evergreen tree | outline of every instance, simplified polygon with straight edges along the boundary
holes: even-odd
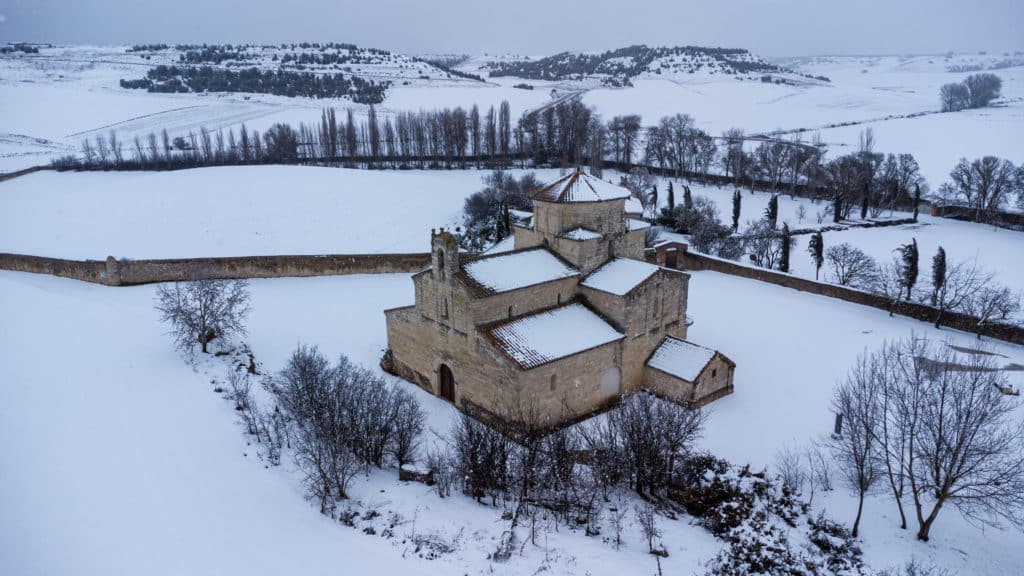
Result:
[[[789,263],[790,253],[792,245],[792,240],[788,224],[784,223],[782,231],[781,242],[781,251],[779,267],[781,272],[788,273],[790,268]]]
[[[671,213],[675,206],[675,202],[673,185],[672,181],[669,181],[667,191],[667,197],[668,209]]]
[[[734,231],[738,230],[739,221],[741,210],[741,191],[737,188],[734,192],[732,206],[732,226]]]
[[[833,199],[833,223],[839,223],[841,219],[842,209],[843,200],[841,195],[837,192]]]
[[[910,300],[913,286],[915,285],[919,274],[919,254],[915,237],[911,243],[901,246],[899,250],[901,255],[902,266],[901,285],[907,289],[907,299]]]
[[[861,212],[860,216],[861,220],[865,220],[867,217],[870,198],[870,189],[868,185],[865,185],[865,188],[862,197]]]
[[[684,185],[684,207],[688,210],[693,209],[693,201],[691,193],[689,186]]]
[[[650,195],[650,199],[653,210],[656,211],[658,206],[659,198],[657,184],[655,183],[652,188]]]
[[[940,289],[945,285],[947,268],[946,263],[946,255],[943,247],[940,246],[933,258],[932,267],[932,278],[933,290],[931,298],[931,302],[932,306],[936,306]]]
[[[773,229],[777,227],[778,211],[778,195],[772,195],[769,201],[764,213],[765,218]]]
[[[915,184],[914,204],[913,211],[913,218],[915,222],[918,220],[920,200],[921,200],[921,192],[919,184]]]
[[[824,245],[823,236],[820,230],[812,234],[808,244],[808,251],[810,254],[816,269],[816,282],[819,278],[819,273],[824,261]]]

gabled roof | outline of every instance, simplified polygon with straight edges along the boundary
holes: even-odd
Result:
[[[667,336],[653,353],[647,362],[647,366],[654,368],[688,382],[694,382],[718,353],[714,350],[686,341]],[[732,364],[730,360],[724,357],[728,364]]]
[[[620,296],[624,296],[663,268],[643,261],[626,258],[614,258],[592,272],[582,281],[581,285],[598,290]]]
[[[486,329],[486,333],[500,350],[524,369],[528,369],[622,339],[624,335],[616,330],[598,315],[582,304],[575,302],[545,311],[496,324]]]
[[[484,295],[499,293],[570,277],[579,276],[579,271],[569,265],[544,248],[535,248],[530,250],[517,251],[480,258],[462,265],[461,276],[479,288]]]
[[[578,227],[560,234],[560,237],[572,240],[581,241],[597,239],[603,238],[601,233],[582,227]]]
[[[584,173],[580,169],[576,170],[558,179],[535,190],[530,194],[531,199],[547,202],[571,203],[580,202],[595,202],[629,198],[631,193],[626,188],[609,183]]]

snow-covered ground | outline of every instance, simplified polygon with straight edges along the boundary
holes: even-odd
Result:
[[[931,260],[940,245],[945,249],[948,263],[975,260],[986,270],[995,273],[1000,283],[1016,291],[1024,291],[1024,272],[1019,264],[1024,256],[1024,233],[990,226],[922,215],[918,223],[891,227],[827,232],[823,233],[825,247],[848,242],[883,264],[890,262],[901,245],[917,240],[920,255],[922,280],[931,276]],[[815,271],[807,249],[807,236],[801,236],[791,256],[791,273],[813,278]],[[827,262],[821,273],[827,271]]]
[[[968,72],[948,72],[947,67],[970,65],[992,66],[1005,57],[960,54],[952,56],[827,57],[785,60],[782,64],[804,74],[828,76],[832,82],[824,83],[789,74],[790,84],[763,83],[757,79],[740,80],[729,75],[689,74],[644,74],[627,88],[610,88],[588,83],[527,81],[535,90],[516,89],[523,79],[504,77],[481,82],[437,78],[423,79],[411,70],[386,68],[371,74],[394,81],[383,103],[377,107],[382,114],[478,104],[484,110],[508,99],[513,117],[551,102],[553,89],[557,96],[585,90],[584,102],[595,107],[605,120],[619,114],[639,114],[648,126],[663,116],[686,112],[695,118],[699,127],[716,136],[730,127],[742,127],[748,134],[805,129],[805,140],[818,130],[833,156],[856,148],[860,132],[869,125],[875,132],[877,151],[913,153],[933,189],[940,185],[959,157],[1001,156],[1017,161],[1023,149],[1017,135],[1024,127],[1024,65],[994,70],[1003,80],[1004,103],[998,108],[904,119],[900,116],[938,110],[940,85],[962,80]],[[329,106],[363,115],[368,107],[339,99],[290,98],[255,94],[157,94],[119,88],[119,79],[140,77],[157,61],[146,61],[120,47],[83,47],[46,48],[38,55],[0,56],[0,172],[48,162],[51,157],[79,151],[81,140],[107,134],[113,128],[124,142],[166,128],[172,137],[203,129],[238,129],[242,123],[261,132],[276,122],[317,123],[322,109]],[[481,73],[477,58],[461,67],[468,72]],[[827,128],[842,123],[857,123],[851,127]]]
[[[499,512],[460,496],[443,500],[421,485],[401,485],[392,469],[358,479],[352,493],[362,509],[377,508],[385,519],[400,513],[398,535],[434,535],[458,549],[434,561],[417,560],[402,539],[386,540],[331,522],[305,501],[288,465],[267,470],[244,439],[231,404],[214,392],[205,372],[195,372],[176,355],[152,308],[153,287],[109,288],[50,277],[0,272],[0,312],[9,328],[0,335],[3,356],[0,395],[0,451],[8,455],[0,492],[0,572],[16,574],[233,573],[333,573],[339,566],[388,573],[532,574],[548,560],[548,569],[563,574],[610,574],[655,572],[654,563],[635,534],[619,552],[603,541],[563,529],[504,565],[485,560],[504,526]],[[831,389],[862,349],[915,332],[974,346],[974,338],[903,318],[888,319],[886,312],[704,271],[692,275],[689,314],[695,319],[689,338],[722,351],[737,362],[736,393],[713,404],[703,445],[721,456],[758,467],[770,464],[781,446],[827,434],[833,421],[827,406]],[[329,358],[343,354],[374,370],[386,341],[382,309],[412,302],[412,282],[407,274],[253,281],[248,343],[266,370],[279,369],[298,343],[317,344]],[[1009,574],[1024,570],[1019,533],[973,529],[952,510],[943,510],[930,543],[922,545],[897,529],[892,503],[879,496],[867,502],[864,537],[867,561],[876,567],[891,566],[910,556],[934,559],[962,574]],[[660,521],[671,557],[662,562],[666,573],[699,573],[721,544],[683,519]],[[409,385],[428,411],[428,439],[434,443],[447,432],[456,413],[450,405]],[[814,501],[841,522],[850,522],[856,501],[838,492]],[[1000,361],[1024,363],[1024,348],[994,343]]]
[[[430,229],[460,224],[464,198],[481,188],[485,171],[375,171],[289,166],[207,168],[169,172],[81,173],[40,172],[0,183],[0,251],[77,259],[115,257],[143,258],[340,253],[412,253],[428,251]],[[538,171],[541,180],[556,178],[557,170]]]

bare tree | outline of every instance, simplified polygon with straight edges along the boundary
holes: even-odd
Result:
[[[393,409],[391,424],[394,430],[392,437],[389,451],[400,467],[409,462],[415,461],[420,445],[420,440],[425,424],[426,416],[413,394],[403,388],[397,388],[393,391],[394,397],[392,405]]]
[[[664,554],[660,547],[656,548],[655,543],[661,536],[661,531],[657,524],[657,515],[654,508],[650,503],[645,501],[636,506],[636,517],[642,533],[648,545],[648,551],[652,554]]]
[[[1020,294],[1013,292],[1006,287],[995,285],[983,285],[966,299],[963,310],[968,314],[976,318],[975,331],[977,338],[980,339],[985,328],[992,323],[1010,320],[1020,309]]]
[[[832,270],[831,278],[833,282],[845,286],[850,286],[856,288],[865,288],[871,286],[875,280],[878,270],[878,266],[875,260],[854,246],[848,243],[831,246],[826,250],[825,258]]]
[[[950,182],[942,185],[939,190],[940,196],[953,201],[965,204],[975,211],[975,221],[979,222],[986,221],[1005,204],[1009,197],[1022,191],[1022,185],[1017,168],[1010,161],[992,156],[986,156],[969,162],[966,158],[962,158],[950,173]]]
[[[203,354],[208,352],[208,343],[214,338],[245,334],[244,320],[250,310],[249,303],[248,283],[244,280],[219,280],[203,278],[192,281],[158,285],[156,307],[161,313],[161,321],[167,323],[176,346],[183,352],[191,354],[195,343],[200,343]]]
[[[937,272],[933,274],[932,285],[932,306],[936,308],[935,327],[939,329],[944,312],[964,310],[967,303],[982,287],[992,284],[994,277],[979,267],[976,260],[967,262],[960,262],[950,267],[946,266],[941,275]],[[944,261],[944,251],[937,254],[936,265],[941,257]]]
[[[1024,530],[1024,425],[1014,413],[1021,402],[1000,392],[1005,385],[1005,376],[994,368],[990,355],[984,349],[971,354],[958,354],[948,346],[932,347],[928,356],[931,361],[920,410],[921,425],[917,428],[914,446],[915,464],[909,473],[916,513],[919,523],[918,540],[928,541],[933,522],[944,505],[952,505],[968,518],[986,525],[1000,525],[1002,519]]]
[[[833,455],[838,463],[840,475],[849,488],[858,495],[858,508],[851,532],[853,538],[858,536],[865,495],[873,490],[881,475],[876,449],[876,439],[879,433],[880,413],[877,398],[880,394],[879,381],[877,377],[878,366],[873,356],[862,354],[844,382],[833,391],[832,407],[836,414],[842,415],[844,425],[841,433],[833,437],[830,443]]]
[[[985,348],[961,353],[949,343],[935,344],[923,338],[912,336],[905,340],[887,344],[872,356],[872,379],[878,383],[877,410],[880,416],[877,437],[881,464],[900,510],[902,527],[906,526],[902,504],[905,488],[909,488],[918,524],[917,538],[927,542],[934,521],[942,508],[949,505],[957,508],[968,518],[982,524],[997,526],[1004,520],[1024,530],[1024,424],[1013,414],[1021,402],[1004,394],[1005,377],[993,366],[990,353]]]

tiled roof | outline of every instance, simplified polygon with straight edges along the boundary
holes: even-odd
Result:
[[[647,365],[689,382],[694,382],[715,355],[716,351],[682,340],[667,336],[648,361]]]
[[[614,258],[592,272],[582,281],[581,285],[620,296],[624,295],[659,271],[662,267],[638,260],[626,258]]]
[[[539,201],[564,203],[605,201],[626,198],[630,197],[630,192],[626,188],[609,183],[589,175],[578,169],[556,180],[537,189],[531,193],[531,198]]]
[[[495,345],[524,369],[528,369],[621,339],[623,335],[581,303],[571,303],[566,305],[492,326],[487,331]]]
[[[462,265],[462,275],[490,293],[498,293],[569,277],[579,276],[579,272],[543,248],[515,252],[477,259]]]

